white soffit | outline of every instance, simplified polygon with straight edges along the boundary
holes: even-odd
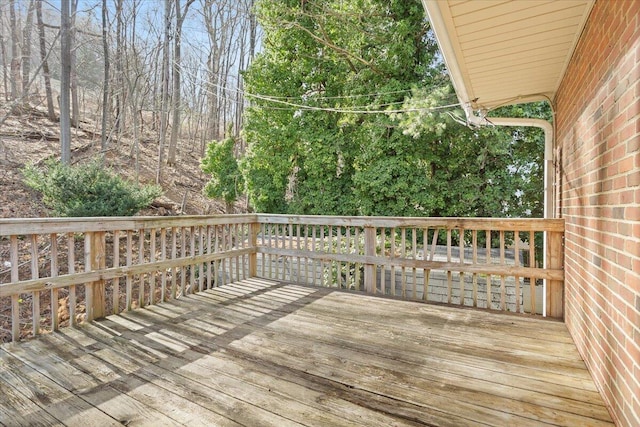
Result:
[[[595,0],[422,0],[443,55],[459,99],[463,104],[470,103],[473,108],[489,110],[503,105],[514,104],[554,97]]]

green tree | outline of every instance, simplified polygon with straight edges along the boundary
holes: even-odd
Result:
[[[519,216],[531,210],[523,195],[532,195],[536,189],[526,184],[537,172],[538,159],[528,157],[527,145],[539,143],[524,130],[509,131],[503,128],[469,129],[454,122],[442,105],[455,104],[456,98],[441,62],[420,1],[394,0],[364,0],[349,2],[338,0],[262,0],[257,3],[258,16],[264,31],[263,49],[245,74],[246,89],[252,98],[245,119],[245,134],[249,150],[241,165],[251,203],[257,211],[309,214],[453,216]]]
[[[214,141],[208,144],[206,151],[205,156],[201,161],[201,170],[206,173],[211,175],[211,179],[206,185],[203,192],[210,198],[224,199],[226,206],[226,213],[233,213],[233,203],[242,192],[244,185],[243,177],[239,170],[238,163],[234,155],[234,149],[236,140],[230,133],[229,136],[221,141]]]

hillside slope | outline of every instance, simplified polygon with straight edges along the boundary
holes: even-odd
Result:
[[[23,184],[22,168],[29,163],[39,164],[50,157],[60,157],[59,123],[49,121],[41,110],[34,109],[19,116],[11,116],[0,128],[0,217],[5,218],[32,217],[50,216],[36,193]],[[224,212],[224,205],[205,197],[201,191],[208,179],[199,169],[199,143],[182,140],[178,142],[178,157],[175,167],[165,167],[161,185],[165,194],[154,202],[154,206],[143,211],[141,215],[215,214]],[[72,163],[84,162],[100,154],[100,143],[99,124],[83,122],[78,129],[72,129]],[[119,141],[113,139],[105,156],[108,166],[123,177],[132,180],[136,179],[136,165],[131,138],[126,137]],[[144,183],[155,183],[158,152],[158,142],[156,134],[146,133],[139,145],[139,182]]]

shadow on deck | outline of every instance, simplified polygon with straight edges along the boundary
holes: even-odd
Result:
[[[351,292],[286,284],[262,279],[249,279],[164,303],[110,317],[75,328],[68,328],[21,343],[0,346],[0,425],[276,425],[356,425],[365,426],[424,425],[460,426],[467,425],[612,425],[608,413],[563,323],[545,320],[380,298]]]

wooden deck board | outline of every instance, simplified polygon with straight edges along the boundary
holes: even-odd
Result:
[[[545,320],[381,298],[323,288],[313,288],[259,279],[250,279],[166,303],[109,317],[78,328],[69,328],[22,343],[5,344],[0,349],[0,425],[146,425],[295,426],[304,425],[379,426],[550,425],[587,426],[612,425],[611,419],[563,324]]]

